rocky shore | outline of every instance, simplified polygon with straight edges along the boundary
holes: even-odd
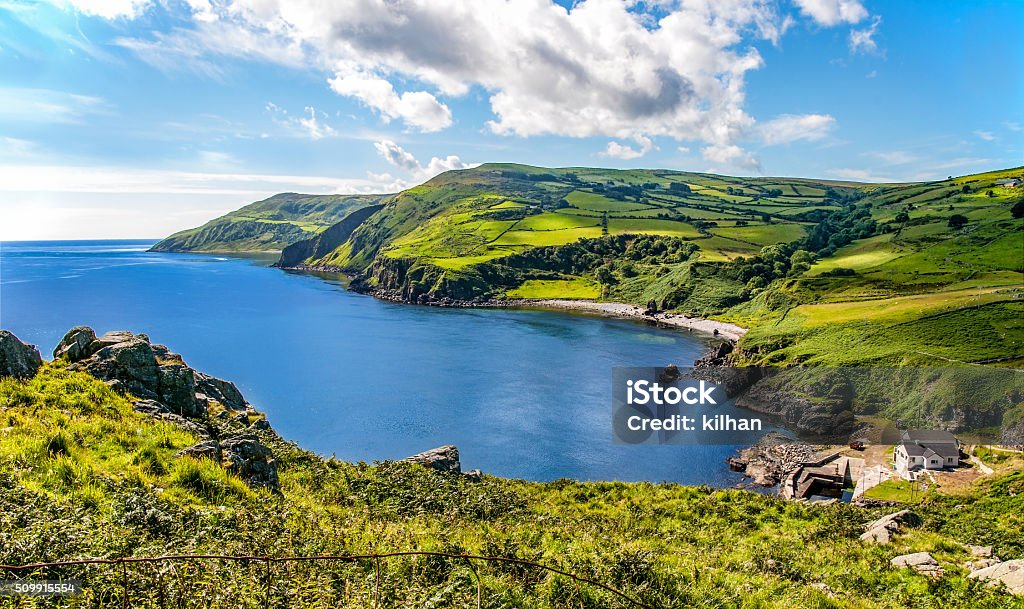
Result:
[[[811,460],[817,452],[816,447],[776,432],[770,432],[760,439],[754,446],[741,450],[738,456],[728,458],[727,462],[732,470],[744,472],[756,484],[767,487],[775,486],[791,471],[803,463]]]

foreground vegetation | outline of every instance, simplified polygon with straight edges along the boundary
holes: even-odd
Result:
[[[653,607],[1024,608],[1024,600],[966,578],[964,543],[992,545],[1002,559],[1024,558],[1024,474],[1016,472],[954,497],[928,496],[916,509],[924,524],[897,537],[891,546],[867,545],[857,540],[864,523],[884,512],[839,505],[815,507],[744,491],[643,483],[528,482],[485,477],[477,483],[405,463],[353,464],[321,459],[265,430],[254,432],[275,451],[282,493],[251,489],[216,462],[174,456],[198,439],[178,428],[134,412],[128,400],[86,374],[66,371],[58,364],[47,364],[31,381],[0,380],[0,564],[19,564],[82,557],[154,556],[169,553],[284,555],[346,554],[416,549],[522,558],[552,565],[612,585]],[[628,607],[607,592],[523,565],[477,563],[474,568],[457,559],[421,556],[380,562],[380,606],[464,607],[476,604],[476,575],[481,579],[483,607]],[[196,606],[263,607],[265,567],[261,562],[190,562],[131,566],[131,606]],[[372,607],[377,580],[373,561],[274,564],[272,576],[272,607]],[[32,573],[33,577],[79,577],[90,587],[80,607],[120,604],[120,567],[69,567]],[[946,575],[937,579],[888,566],[893,555],[928,550],[946,566]],[[43,606],[44,600],[0,598],[0,606]]]

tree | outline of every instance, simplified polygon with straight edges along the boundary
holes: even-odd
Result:
[[[994,190],[990,189],[986,191],[986,195],[988,198],[992,198],[996,196],[995,195]]]
[[[1011,209],[1011,213],[1013,217],[1019,219],[1024,217],[1024,198],[1015,204]]]
[[[595,277],[598,282],[603,285],[606,286],[614,284],[616,280],[609,266],[608,265],[604,265],[597,268],[595,272]]]
[[[904,223],[909,221],[909,214],[905,211],[900,211],[895,217],[895,221],[899,223]]]
[[[968,223],[968,219],[966,216],[959,214],[954,214],[948,218],[948,226],[955,229],[959,229],[963,227]]]

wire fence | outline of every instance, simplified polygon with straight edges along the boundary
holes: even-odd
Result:
[[[198,561],[224,561],[261,566],[264,592],[262,602],[263,609],[270,609],[273,586],[273,564],[373,561],[372,605],[373,609],[383,609],[386,605],[382,599],[381,560],[405,557],[425,557],[464,561],[472,573],[476,588],[475,602],[477,609],[481,609],[484,598],[484,585],[474,562],[503,564],[538,569],[567,578],[574,584],[581,609],[585,607],[579,585],[581,584],[605,591],[629,606],[644,609],[654,609],[654,607],[608,584],[550,565],[521,558],[432,551],[412,550],[379,553],[336,555],[289,556],[193,554],[169,555],[143,557],[94,558],[32,563],[20,565],[0,565],[0,571],[17,575],[27,572],[34,574],[51,570],[80,566],[95,566],[120,567],[120,602],[122,609],[133,607],[128,565]],[[166,596],[162,581],[157,588],[156,605],[163,609],[173,605]]]

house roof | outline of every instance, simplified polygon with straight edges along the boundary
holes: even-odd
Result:
[[[913,429],[903,431],[902,438],[905,441],[919,442],[927,444],[938,443],[950,443],[956,445],[957,441],[954,435],[948,431],[938,430]]]
[[[903,432],[901,441],[899,445],[903,447],[908,456],[929,458],[938,457],[943,459],[959,456],[959,445],[956,439],[950,432],[939,430],[908,430]]]

